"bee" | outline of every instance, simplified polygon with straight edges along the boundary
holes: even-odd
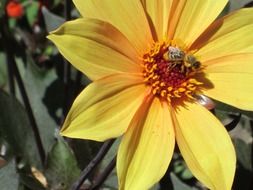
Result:
[[[200,68],[201,64],[193,55],[189,54],[185,54],[182,50],[177,47],[175,47],[169,46],[168,49],[163,55],[164,60],[165,60],[170,63],[167,69],[169,71],[173,69],[175,67],[180,67],[180,71],[185,74],[188,75],[188,74],[197,70]]]
[[[181,61],[183,60],[185,55],[184,52],[177,47],[175,47],[169,46],[168,48],[168,52],[167,50],[163,55],[163,57],[166,61],[175,62]]]
[[[184,58],[184,62],[183,67],[184,67],[183,69],[181,65],[181,71],[182,69],[184,73],[185,71],[187,75],[189,72],[193,72],[197,70],[201,67],[201,64],[193,55],[189,54],[190,55],[186,55]]]

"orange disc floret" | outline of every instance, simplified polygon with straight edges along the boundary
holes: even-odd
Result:
[[[171,43],[167,43],[163,42],[162,43],[154,42],[150,49],[143,56],[143,74],[145,82],[152,87],[152,93],[160,98],[165,99],[170,102],[175,98],[193,98],[194,94],[198,91],[203,83],[194,78],[194,74],[201,71],[202,67],[200,62],[192,55],[187,53],[180,48]]]

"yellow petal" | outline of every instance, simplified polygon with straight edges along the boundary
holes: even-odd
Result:
[[[174,131],[170,112],[167,104],[160,102],[156,97],[151,103],[152,99],[146,99],[134,117],[127,131],[124,135],[118,151],[117,162],[117,169],[119,181],[119,190],[141,190],[148,189],[162,178],[166,171],[172,157],[175,142]]]
[[[244,73],[253,74],[253,52],[251,53],[244,53],[231,55],[220,57],[202,63],[205,67],[205,73]]]
[[[253,9],[241,9],[241,10],[234,12],[229,15],[218,20],[211,25],[207,30],[194,44],[190,49],[200,49],[195,55],[201,59],[201,61],[205,61],[220,57],[237,53],[253,53],[253,35],[252,37],[253,30],[253,26],[252,22],[253,18]]]
[[[88,139],[100,141],[103,141],[107,139],[117,137],[123,134],[127,128],[133,116],[138,108],[141,104],[147,92],[147,87],[143,84],[141,84],[142,78],[138,76],[124,75],[113,75],[94,82],[84,89],[74,102],[68,114],[60,134],[68,137],[75,138]]]
[[[198,104],[186,102],[184,106],[176,108],[174,116],[176,140],[183,157],[186,163],[196,178],[197,178],[209,188],[213,190],[231,190],[231,188],[235,172],[236,158],[234,148],[230,138],[224,127],[210,112],[200,105]]]
[[[109,24],[95,19],[78,19],[73,21],[67,22],[58,29],[50,34],[48,38],[54,42],[58,48],[65,58],[71,62],[75,67],[87,75],[90,79],[95,80],[104,76],[119,72],[135,73],[140,71],[139,60],[135,49],[131,46],[129,42],[119,31]]]
[[[155,29],[157,38],[160,41],[165,40],[167,37],[168,22],[169,18],[170,10],[171,12],[172,1],[164,0],[158,0],[160,1],[154,0],[142,0],[143,5],[150,19],[151,19],[152,23],[151,25],[153,25]]]
[[[227,4],[228,0],[194,0],[180,1],[174,0],[176,3],[184,5],[182,6],[177,6],[180,8],[176,9],[175,15],[179,11],[180,13],[180,17],[175,17],[175,19],[179,19],[177,22],[173,21],[175,23],[176,27],[175,33],[174,35],[174,39],[178,39],[184,42],[187,47],[191,45],[195,40],[216,18],[221,12],[225,6]]]
[[[146,16],[144,10],[140,1],[138,0],[102,0],[104,1],[98,0],[74,0],[75,5],[82,15],[83,17],[87,17],[96,18],[110,23],[120,30],[141,53],[147,49],[147,45],[152,42],[152,36]]]
[[[206,78],[209,79],[213,86],[214,87],[203,92],[206,95],[218,100],[242,109],[253,110],[253,99],[252,95],[253,91],[253,87],[252,83],[253,79],[253,54],[246,53],[242,54],[238,54],[216,58],[211,60],[204,63],[207,67],[205,72],[206,74]]]
[[[226,103],[244,110],[253,110],[253,95],[252,97],[253,91],[253,74],[243,73],[233,73],[221,72],[219,73],[208,73],[204,76],[212,83],[212,87],[206,90],[203,90],[203,93],[208,96],[219,101]]]
[[[172,3],[171,11],[169,16],[168,27],[168,39],[173,39],[177,26],[178,23],[187,0],[173,0]]]

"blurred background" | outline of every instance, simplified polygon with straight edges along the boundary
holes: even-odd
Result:
[[[85,140],[69,139],[63,139],[59,134],[59,130],[72,102],[78,94],[90,81],[81,73],[74,68],[61,56],[56,48],[46,37],[50,31],[54,30],[65,21],[79,17],[79,13],[75,8],[71,0],[0,0],[0,190],[62,190],[93,189],[112,190],[117,189],[117,176],[114,168],[116,151],[120,140],[110,140],[104,143],[99,143]],[[223,123],[229,132],[236,148],[238,162],[235,180],[233,190],[253,190],[252,149],[252,140],[253,112],[247,112],[216,102],[216,106],[213,112]],[[176,150],[169,168],[163,179],[151,189],[156,190],[200,190],[205,189],[193,176],[186,166],[178,150]],[[253,1],[247,0],[230,0],[222,15],[226,14],[239,8],[253,6]]]

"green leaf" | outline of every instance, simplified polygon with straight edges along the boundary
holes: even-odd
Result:
[[[79,168],[83,169],[84,168],[85,168],[96,154],[92,152],[94,151],[92,150],[98,150],[98,148],[97,143],[91,142],[87,140],[77,139],[72,139],[71,142],[71,147],[74,153],[78,163]]]
[[[4,53],[0,53],[0,88],[2,89],[5,85],[7,81],[7,70],[6,66],[5,55]]]
[[[252,179],[252,144],[247,144],[243,141],[239,139],[235,139],[234,142],[234,143],[236,150],[238,162],[237,163],[237,167],[236,174],[234,182],[234,190],[249,189],[251,189]]]
[[[235,139],[237,140],[234,140],[234,144],[236,148],[237,158],[240,164],[246,169],[250,171],[251,169],[252,171],[252,157],[251,159],[252,151],[252,144],[247,144],[243,141],[239,139]]]
[[[33,1],[29,2],[29,3],[26,8],[26,16],[28,21],[30,25],[30,26],[34,26],[33,25],[38,18],[37,19],[38,15],[39,7],[39,2]]]
[[[252,144],[253,139],[252,134],[252,130],[251,123],[252,121],[246,117],[242,117],[240,123],[237,125],[238,126],[231,131],[230,130],[230,135],[233,140],[237,140],[238,139],[242,141],[246,144],[248,145]]]
[[[237,127],[230,131],[230,135],[233,140],[237,155],[238,163],[247,170],[250,171],[252,171],[253,167],[252,169],[252,145],[253,141],[252,132],[253,132],[252,125],[252,121],[246,117],[243,117]]]
[[[59,27],[59,26],[65,22],[65,19],[61,17],[50,12],[47,8],[43,7],[42,9],[42,13],[45,21],[47,31],[50,32],[54,30]]]
[[[184,180],[188,180],[194,177],[193,176],[193,175],[186,165],[183,159],[182,158],[181,156],[179,159],[173,162],[173,172],[177,175]]]
[[[12,30],[16,27],[17,27],[17,19],[15,18],[9,18],[8,21],[9,28]]]
[[[233,190],[250,189],[252,181],[253,168],[252,163],[253,163],[252,156],[252,151],[253,135],[252,120],[247,117],[242,117],[240,122],[234,129],[230,131],[230,135],[233,141],[235,147],[237,158],[237,167],[236,174],[234,182]]]
[[[58,4],[62,3],[62,0],[54,0],[53,5],[53,6],[57,6]]]
[[[182,179],[187,180],[193,178],[193,174],[191,172],[188,168],[184,168],[186,169],[182,171],[181,175]]]
[[[238,115],[238,113],[240,113],[248,117],[253,119],[253,112],[249,111],[247,111],[241,110],[235,107],[222,103],[223,102],[214,101],[216,105],[215,109],[219,110],[217,111],[222,111],[227,113],[223,113],[223,116],[221,112],[221,117],[223,117],[227,114],[233,114]]]
[[[14,154],[26,160],[29,164],[34,165],[39,168],[41,165],[34,137],[26,111],[20,103],[13,97],[5,93],[4,91],[0,90],[0,108],[1,112],[0,117],[0,136],[4,138],[12,148]]]
[[[15,162],[13,159],[12,161],[7,164],[7,165],[2,168],[0,168],[0,182],[1,190],[18,190],[19,182],[19,176],[16,171]]]
[[[177,173],[177,175],[185,170],[185,166],[182,159],[178,160],[175,160],[173,163],[173,170],[176,175]]]
[[[229,3],[230,1],[229,8],[230,12],[235,10],[238,9],[242,8],[243,6],[252,1],[253,0],[230,0]]]
[[[175,190],[192,190],[195,188],[192,188],[181,181],[180,180],[175,174],[171,172],[170,174],[172,182],[174,189]]]
[[[64,141],[62,137],[58,137],[58,139],[54,146],[49,154],[45,173],[49,186],[49,188],[56,190],[68,190],[74,181],[78,178],[80,174],[80,170],[77,166],[77,163],[73,153],[70,148]]]
[[[29,56],[27,56],[26,68],[24,64],[21,59],[16,58],[17,64],[19,68],[28,96],[39,130],[43,145],[46,152],[49,152],[54,142],[55,135],[55,131],[58,126],[57,124],[49,114],[48,109],[44,103],[43,104],[43,99],[45,95],[47,88],[57,77],[55,70],[52,69],[48,70],[42,69],[37,66]],[[58,96],[59,92],[55,92],[54,96]],[[22,101],[22,98],[18,98]]]

